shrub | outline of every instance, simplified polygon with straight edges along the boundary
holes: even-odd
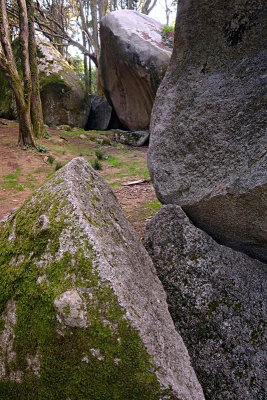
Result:
[[[105,159],[105,151],[100,148],[96,150],[95,153],[96,156],[98,160],[102,160]]]
[[[95,160],[91,162],[92,167],[96,170],[102,170],[102,165],[98,159],[95,159]]]

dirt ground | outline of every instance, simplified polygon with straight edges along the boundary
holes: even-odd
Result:
[[[90,162],[95,159],[95,151],[100,149],[105,156],[100,173],[112,187],[126,216],[133,225],[141,238],[147,222],[158,210],[160,205],[156,198],[152,184],[148,181],[137,185],[123,186],[128,182],[149,177],[146,165],[146,159],[147,147],[135,148],[121,145],[103,146],[98,142],[90,141],[90,132],[80,133],[69,133],[54,129],[48,129],[49,138],[36,141],[41,151],[19,148],[17,144],[18,136],[18,122],[0,119],[0,219],[14,208],[20,206],[40,186],[55,173],[55,165],[65,163],[77,156],[83,156]]]

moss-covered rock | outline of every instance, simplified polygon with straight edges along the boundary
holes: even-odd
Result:
[[[90,110],[90,105],[81,82],[73,69],[57,50],[49,43],[38,39],[39,57],[38,67],[39,71],[41,91],[41,96],[45,123],[49,125],[58,125],[67,124],[71,126],[76,126],[84,128],[88,118]]]
[[[37,38],[38,52],[37,50],[41,97],[43,108],[44,120],[47,125],[52,126],[66,124],[83,128],[85,127],[90,111],[90,102],[88,97],[82,84],[74,70],[56,49],[48,42]],[[12,119],[16,117],[16,110],[15,103],[13,96],[6,79],[0,70],[0,116]],[[15,41],[14,48],[15,55],[20,49]],[[18,69],[21,69],[20,64],[18,59]]]
[[[156,275],[152,262],[123,214],[111,189],[83,158],[76,158],[64,167],[16,212],[0,225],[0,399],[87,400],[153,400],[166,399],[197,400],[204,399],[201,388],[191,367],[187,351],[170,318],[162,286]]]
[[[169,205],[163,207],[147,227],[144,243],[153,261],[167,294],[169,309],[178,330],[185,342],[192,360],[193,365],[207,400],[262,400],[266,399],[265,384],[266,308],[266,265],[241,253],[220,245],[205,233],[193,225],[179,206]]]

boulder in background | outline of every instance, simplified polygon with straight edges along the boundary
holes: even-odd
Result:
[[[93,95],[89,96],[89,97],[91,105],[89,116],[87,122],[85,126],[85,130],[104,130],[108,129],[111,119],[112,112],[112,108],[108,102],[103,98]]]
[[[126,130],[140,130],[148,128],[150,120],[151,112],[157,89],[166,71],[171,55],[171,50],[163,41],[161,35],[161,24],[145,15],[131,10],[121,10],[109,13],[102,19],[100,26],[101,47],[100,66],[104,89],[107,98],[113,106],[120,121]]]

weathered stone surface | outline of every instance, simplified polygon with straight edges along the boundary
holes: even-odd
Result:
[[[61,169],[16,212],[0,225],[0,398],[13,400],[33,398],[65,400],[70,399],[104,399],[133,400],[162,399],[203,400],[204,396],[190,363],[189,356],[181,338],[176,331],[167,309],[166,296],[150,258],[123,214],[111,189],[83,158],[76,158]]]
[[[39,56],[39,61],[38,66],[40,79],[41,93],[41,97],[43,108],[44,120],[47,125],[55,126],[65,124],[84,128],[88,118],[90,109],[90,102],[86,94],[81,82],[73,69],[61,55],[50,43],[38,40]]]
[[[111,120],[112,110],[112,108],[106,99],[98,97],[93,95],[94,96],[89,96],[91,105],[89,116],[85,128],[87,130],[104,130],[108,129],[109,124]]]
[[[127,130],[136,130],[148,128],[153,104],[157,89],[165,73],[170,59],[171,51],[164,43],[161,36],[161,24],[145,15],[129,10],[122,10],[107,14],[102,20],[100,26],[101,48],[100,64],[105,92],[107,97],[114,108],[120,121]]]
[[[84,128],[88,118],[90,109],[90,102],[86,94],[81,82],[74,70],[55,48],[48,42],[37,38],[38,48],[38,64],[40,84],[40,90],[43,109],[44,120],[47,125],[52,126],[56,126],[64,124]],[[15,102],[11,91],[5,78],[0,72],[0,116],[12,119],[17,117]]]
[[[265,384],[266,358],[266,332],[265,328],[266,314],[266,265],[241,253],[216,243],[210,236],[194,226],[179,206],[169,205],[163,207],[149,224],[145,233],[144,243],[153,261],[166,292],[169,309],[178,330],[186,344],[195,370],[207,400],[262,400],[266,399]]]
[[[138,147],[142,146],[148,142],[149,138],[149,131],[125,131],[118,129],[116,130],[115,131],[115,137],[117,142],[124,144],[132,146],[136,146]]]
[[[267,260],[267,249],[266,140],[265,122],[266,118],[263,96],[266,79],[266,52],[262,41],[266,23],[263,10],[264,0],[257,0],[249,2],[242,0],[228,1],[212,0],[180,0],[178,8],[174,49],[169,68],[161,85],[154,105],[150,128],[151,134],[149,156],[149,167],[158,197],[164,203],[172,203],[180,205],[197,225],[209,233],[220,242],[247,253],[262,260]]]

